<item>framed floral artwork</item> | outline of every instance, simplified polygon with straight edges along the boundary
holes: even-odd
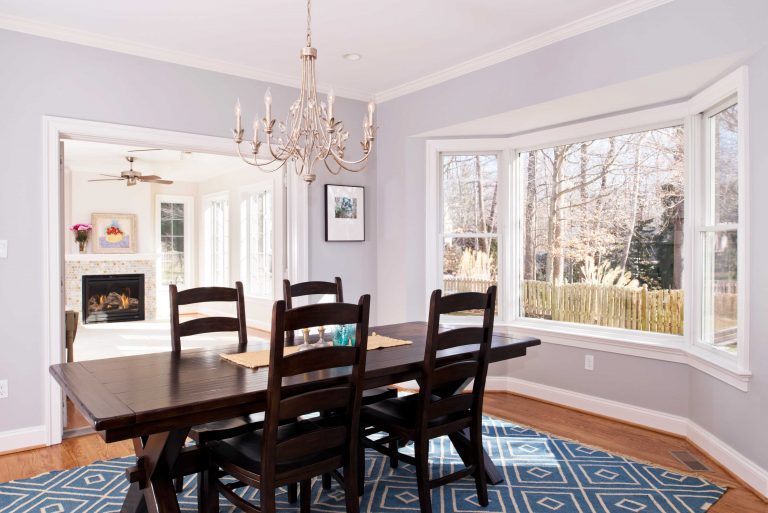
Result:
[[[325,188],[326,196],[326,241],[365,241],[365,219],[364,186],[347,186],[326,184]]]
[[[135,214],[120,214],[94,213],[92,216],[92,247],[94,253],[137,253],[137,223]]]

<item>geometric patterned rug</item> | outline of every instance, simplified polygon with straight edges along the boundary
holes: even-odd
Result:
[[[477,511],[494,513],[702,513],[720,498],[726,489],[695,476],[683,474],[541,433],[516,424],[488,417],[484,421],[484,442],[490,456],[504,473],[505,482],[489,488],[490,505],[485,509],[478,505],[473,481],[470,477],[432,491],[433,510],[442,513],[465,513]],[[119,512],[127,486],[124,476],[125,468],[135,464],[135,457],[124,457],[77,468],[47,473],[37,477],[0,484],[0,513],[96,513]],[[419,512],[419,506],[413,467],[402,463],[397,470],[391,470],[386,457],[371,451],[366,456],[366,483],[360,511],[370,513],[389,512],[396,513]],[[432,477],[461,468],[462,463],[447,439],[433,440],[430,454]],[[343,491],[335,484],[330,491],[323,491],[318,479],[313,484],[313,513],[340,513],[345,511]],[[190,475],[179,498],[183,512],[196,512],[196,485]],[[287,504],[285,490],[278,492],[279,512],[296,512],[298,507]],[[239,511],[222,499],[221,512]],[[246,487],[242,493],[252,500],[259,494]]]

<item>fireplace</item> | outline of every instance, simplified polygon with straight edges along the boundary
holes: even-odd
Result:
[[[119,274],[117,275],[82,275],[82,304],[83,320],[84,324],[97,323],[145,320],[144,281],[144,274]]]

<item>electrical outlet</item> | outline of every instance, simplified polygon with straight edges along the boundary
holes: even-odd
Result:
[[[4,259],[7,258],[8,242],[7,240],[0,240],[0,258]]]
[[[589,371],[593,371],[594,369],[594,357],[593,355],[587,354],[584,359],[584,368]]]
[[[6,380],[0,380],[0,399],[7,398],[8,396],[8,381]]]

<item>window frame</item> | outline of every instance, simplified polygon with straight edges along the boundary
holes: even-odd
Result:
[[[231,273],[231,239],[230,227],[231,221],[231,207],[229,193],[225,191],[203,195],[202,201],[203,207],[202,211],[203,223],[203,242],[202,246],[204,267],[203,272],[204,280],[207,286],[233,286],[229,284]],[[212,203],[222,200],[226,202],[226,215],[224,223],[223,230],[225,240],[223,245],[224,255],[224,275],[221,283],[216,283],[213,279],[212,272],[213,260],[211,251],[213,247],[211,244],[207,217],[209,209]]]
[[[428,302],[431,291],[437,288],[443,289],[442,269],[444,244],[444,229],[442,183],[442,156],[447,154],[462,155],[489,155],[494,154],[498,156],[498,174],[497,185],[499,194],[498,198],[497,229],[496,235],[498,251],[498,271],[497,280],[499,291],[497,297],[498,311],[497,320],[503,322],[507,320],[505,305],[509,302],[509,292],[503,284],[506,283],[505,274],[508,266],[501,261],[509,258],[509,251],[501,251],[507,243],[508,203],[508,195],[504,193],[508,185],[509,151],[506,145],[507,139],[492,138],[475,140],[447,140],[427,141],[428,169],[435,170],[427,175],[427,212],[435,212],[436,222],[427,222],[426,233],[426,277],[428,292],[425,296]],[[468,321],[467,316],[446,315],[442,317],[444,322],[462,324]]]
[[[498,276],[500,292],[497,326],[514,334],[541,337],[545,342],[687,364],[711,375],[741,390],[747,391],[751,374],[749,369],[748,318],[748,200],[747,123],[748,104],[746,67],[742,67],[690,99],[673,104],[544,129],[506,138],[427,140],[426,145],[427,155],[425,299],[436,288],[442,288],[442,239],[441,154],[498,153],[503,156],[499,163],[499,269]],[[683,238],[684,236],[682,286],[685,291],[683,336],[522,317],[520,307],[522,276],[522,212],[525,189],[519,163],[520,152],[681,124],[685,127],[684,147],[686,175]],[[700,252],[698,247],[702,194],[702,138],[701,113],[721,105],[724,100],[736,96],[739,107],[739,204],[737,281],[738,291],[738,353],[734,355],[697,343],[701,323],[700,296],[702,285]],[[445,320],[455,324],[477,324],[476,318],[455,316]]]
[[[273,180],[270,179],[240,188],[240,275],[245,287],[245,294],[247,298],[275,300],[277,293],[276,275],[282,275],[282,265],[277,262],[277,249],[276,222],[275,215],[277,206],[275,185]],[[250,217],[251,212],[249,200],[255,195],[263,192],[269,192],[272,196],[272,221],[271,238],[272,282],[270,292],[266,295],[253,294],[249,289],[250,265],[250,230],[251,226]]]
[[[162,252],[161,207],[162,203],[179,203],[184,205],[184,265],[185,269],[184,284],[184,288],[194,287],[197,280],[194,272],[195,266],[195,237],[196,233],[195,228],[195,197],[190,195],[179,195],[155,194],[155,242],[157,250],[157,263],[156,278],[158,290],[162,289]]]

